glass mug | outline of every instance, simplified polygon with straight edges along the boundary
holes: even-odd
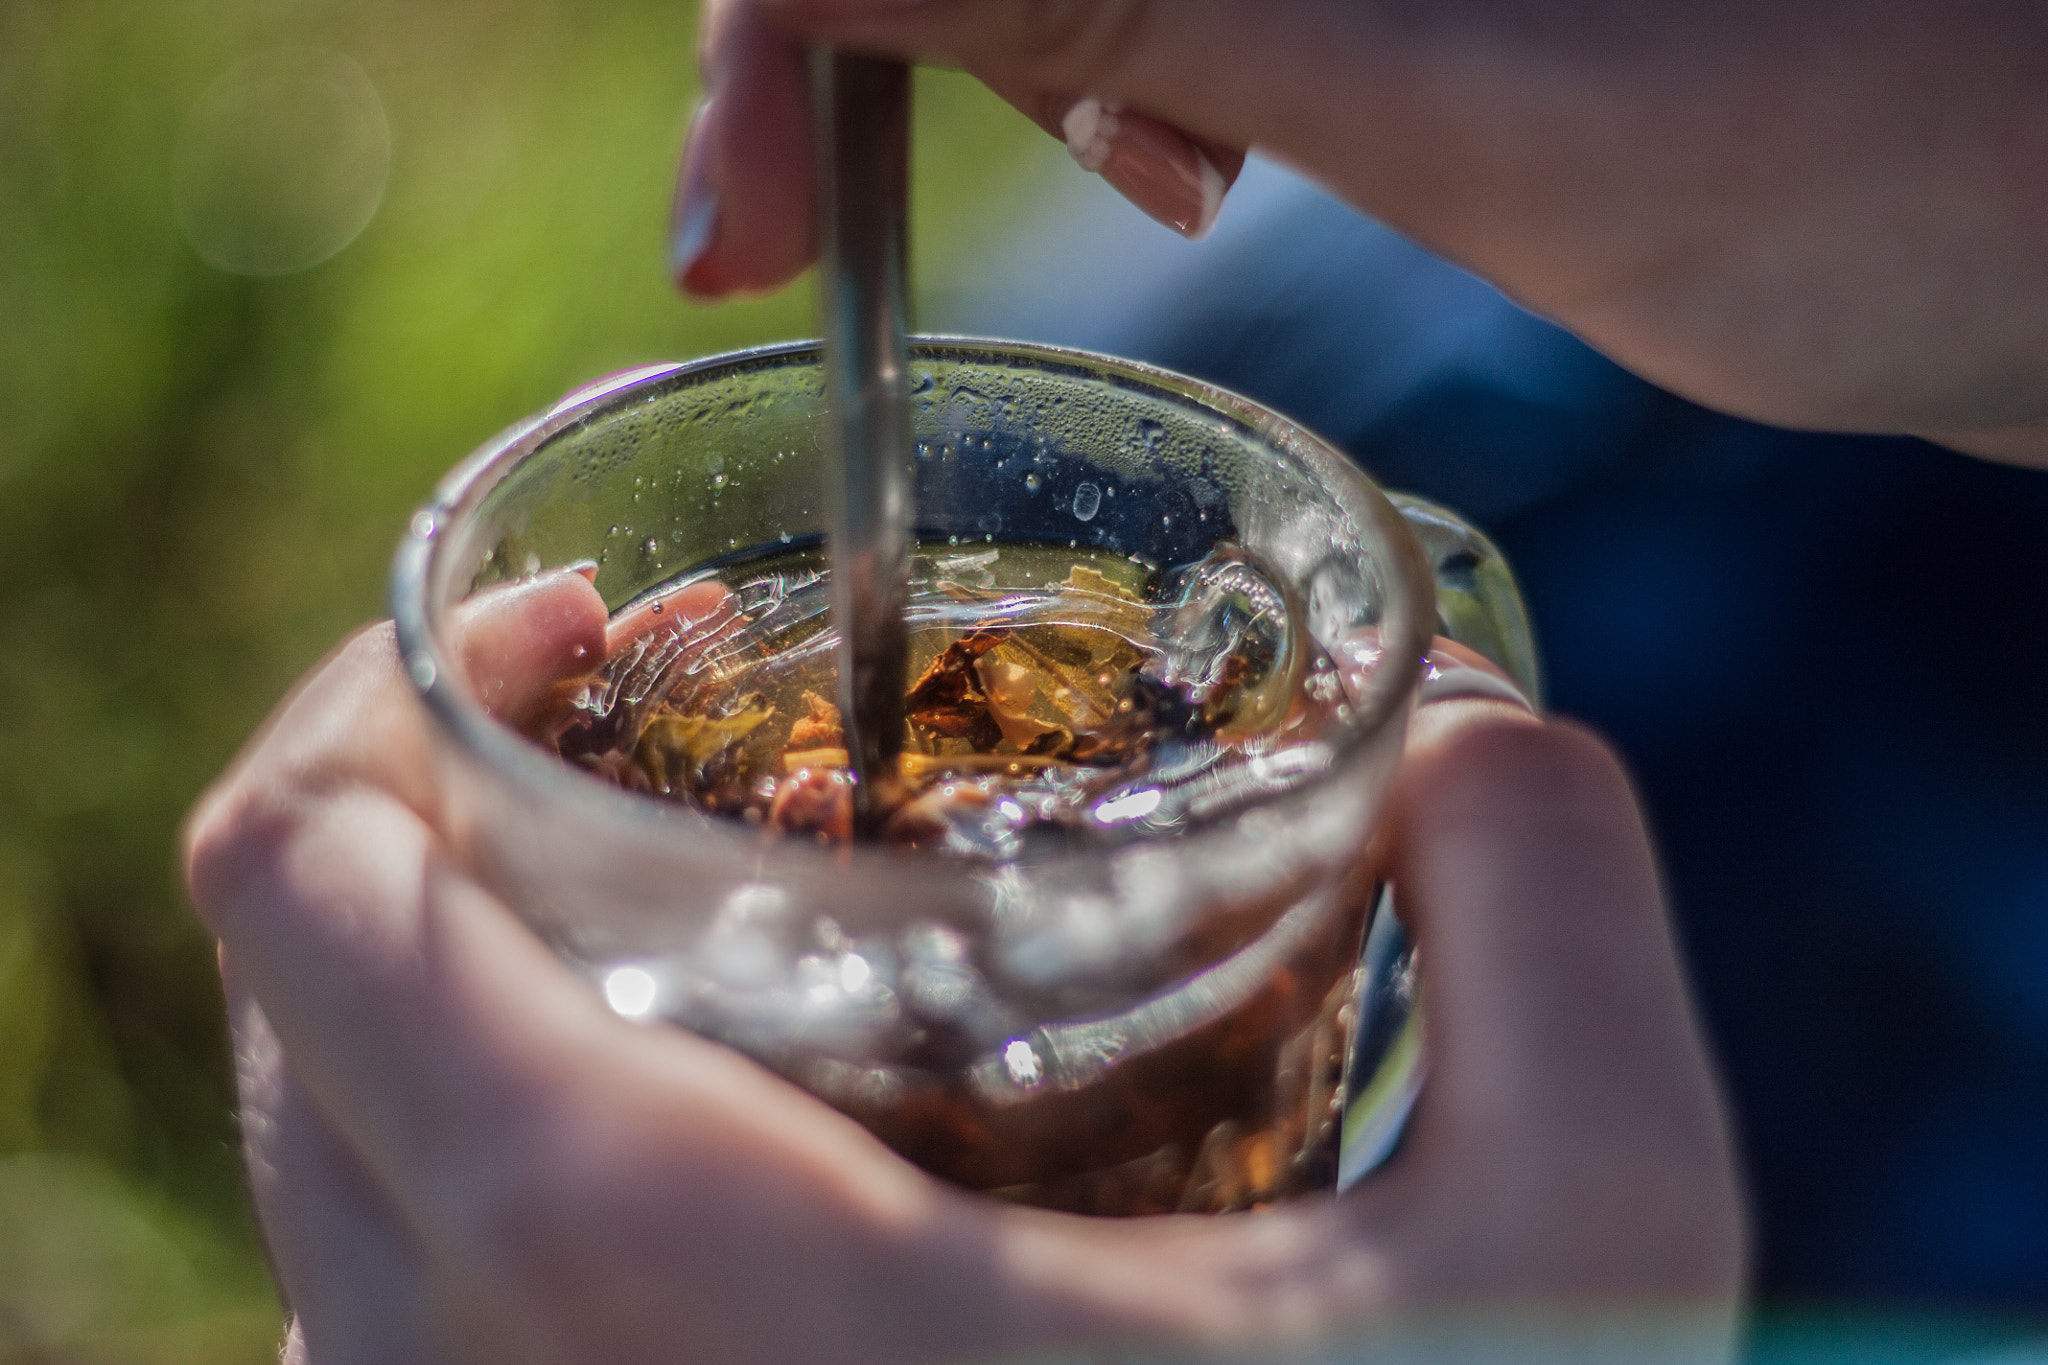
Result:
[[[735,1046],[860,1121],[907,1158],[957,1183],[1023,1202],[1097,1215],[1230,1210],[1349,1182],[1390,1152],[1421,1078],[1412,951],[1362,859],[1392,781],[1433,635],[1456,637],[1502,665],[1534,697],[1534,661],[1514,582],[1490,544],[1438,507],[1386,497],[1329,445],[1246,399],[1155,368],[1069,350],[988,340],[922,339],[911,348],[918,536],[926,574],[966,575],[994,595],[1064,559],[1127,563],[1156,585],[1219,551],[1256,565],[1269,610],[1332,671],[1333,720],[1310,741],[1281,750],[1209,744],[1199,780],[1096,817],[1106,828],[1026,842],[997,860],[770,837],[742,821],[624,790],[568,764],[487,715],[446,645],[450,614],[471,595],[539,571],[595,563],[594,583],[618,622],[696,576],[733,582],[821,541],[827,474],[815,435],[824,391],[817,347],[801,343],[613,376],[499,436],[453,471],[414,519],[394,564],[393,604],[403,660],[432,718],[452,840],[480,877],[626,1016],[669,1020]],[[783,608],[782,578],[737,591]]]

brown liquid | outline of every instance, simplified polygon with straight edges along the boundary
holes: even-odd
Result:
[[[1101,844],[1162,835],[1229,792],[1251,756],[1308,755],[1348,713],[1338,665],[1300,629],[1287,595],[1248,561],[1224,555],[1175,577],[1168,601],[1150,567],[1087,552],[1012,545],[929,557],[913,592],[906,756],[885,839],[995,864],[1017,858],[1037,837]],[[1331,1183],[1366,887],[1327,914],[1311,915],[1253,983],[1192,1027],[1157,1038],[1119,1020],[1035,1030],[991,1054],[943,1012],[921,1016],[913,988],[896,981],[908,1042],[870,1066],[820,1058],[782,1065],[791,1078],[857,1119],[910,1160],[959,1184],[1022,1202],[1096,1215],[1237,1209]],[[707,617],[681,620],[674,588],[620,612],[607,665],[535,724],[535,737],[566,758],[627,787],[745,819],[781,834],[830,842],[851,837],[851,818],[819,559],[802,552],[748,566],[724,579],[731,596]],[[1234,912],[1212,916],[1173,952],[1195,970],[1245,949],[1282,919],[1304,888],[1285,885]],[[1072,1068],[1056,1052],[1110,1048],[1112,1065]]]
[[[1013,1103],[992,1103],[954,1076],[932,1076],[886,1104],[864,1103],[858,1094],[823,1094],[917,1165],[961,1184],[1017,1202],[1097,1216],[1232,1211],[1332,1185],[1353,1017],[1354,979],[1365,901],[1362,894],[1268,977],[1256,994],[1225,1016],[1141,1055],[1126,1058],[1082,1090],[1050,1089]]]

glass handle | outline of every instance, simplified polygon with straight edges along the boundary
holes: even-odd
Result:
[[[1506,560],[1490,539],[1446,508],[1409,494],[1393,493],[1388,496],[1407,521],[1431,565],[1437,592],[1438,634],[1470,648],[1500,666],[1531,700],[1541,705],[1541,672],[1523,599]]]
[[[1397,1147],[1425,1077],[1417,950],[1398,919],[1393,886],[1383,885],[1377,891],[1353,998],[1353,1036],[1338,1157],[1338,1189],[1347,1188],[1386,1161]],[[1504,557],[1485,535],[1445,508],[1409,494],[1388,494],[1408,522],[1432,568],[1438,594],[1438,634],[1466,646],[1500,666],[1531,701],[1541,706],[1541,672],[1521,592]]]

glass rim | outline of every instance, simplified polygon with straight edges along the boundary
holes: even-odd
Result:
[[[446,567],[440,552],[453,529],[509,475],[565,431],[647,396],[654,388],[692,383],[714,374],[823,358],[821,341],[799,340],[625,370],[576,389],[536,416],[515,423],[481,445],[446,474],[409,521],[394,558],[388,591],[401,664],[441,738],[523,795],[547,803],[569,803],[610,820],[683,822],[738,854],[758,852],[760,831],[744,823],[624,790],[544,752],[512,727],[490,716],[467,688],[438,628],[432,604]],[[1399,510],[1347,455],[1294,421],[1237,393],[1166,369],[1074,348],[967,336],[917,335],[911,338],[911,358],[1024,364],[1041,373],[1069,372],[1159,392],[1227,417],[1262,440],[1362,495],[1362,512],[1385,552],[1388,603],[1381,625],[1383,662],[1369,683],[1354,726],[1335,744],[1330,765],[1301,785],[1184,827],[1140,836],[1115,848],[1065,854],[1051,861],[1095,859],[1123,848],[1144,848],[1181,840],[1252,811],[1309,795],[1341,777],[1387,726],[1403,719],[1436,624],[1434,580],[1421,548]],[[880,845],[820,848],[799,840],[785,840],[777,855],[844,865],[846,858],[930,865],[932,855]]]

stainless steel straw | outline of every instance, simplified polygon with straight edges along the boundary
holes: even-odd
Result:
[[[819,166],[821,245],[820,287],[826,354],[826,451],[832,471],[830,537],[832,612],[838,631],[839,707],[853,773],[856,829],[874,833],[903,740],[906,675],[905,609],[914,505],[907,347],[907,237],[910,81],[905,64],[817,49],[812,55],[812,87]]]

